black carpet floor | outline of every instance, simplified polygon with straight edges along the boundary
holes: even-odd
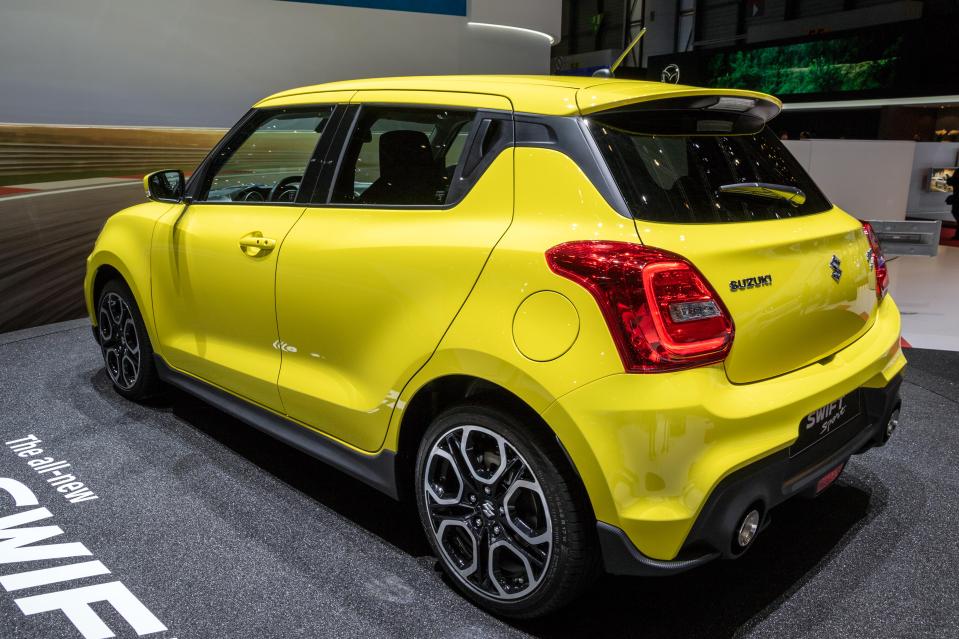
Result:
[[[0,335],[0,443],[34,434],[49,455],[72,464],[68,469],[99,497],[72,504],[7,446],[0,446],[0,475],[28,485],[52,517],[31,525],[56,525],[64,533],[40,543],[81,542],[93,556],[70,559],[6,563],[0,540],[0,576],[79,561],[100,560],[111,573],[74,582],[0,592],[0,637],[80,637],[62,611],[24,615],[17,601],[46,592],[120,581],[169,630],[148,636],[169,639],[307,637],[734,637],[959,637],[959,353],[909,350],[900,429],[889,445],[853,459],[840,481],[815,501],[793,501],[773,511],[773,523],[741,561],[715,563],[690,573],[665,579],[604,578],[582,599],[551,618],[525,623],[506,623],[481,612],[455,594],[445,583],[410,511],[389,499],[183,394],[174,392],[146,407],[125,402],[112,391],[86,323],[74,322]],[[121,616],[104,603],[92,605],[117,637],[137,636]],[[4,494],[0,499],[0,516],[22,511]]]

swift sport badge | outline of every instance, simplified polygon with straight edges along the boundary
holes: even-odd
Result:
[[[772,285],[772,278],[771,274],[760,275],[760,276],[744,278],[737,280],[733,280],[729,282],[729,287],[731,292],[736,292],[741,290],[748,289],[770,286]]]

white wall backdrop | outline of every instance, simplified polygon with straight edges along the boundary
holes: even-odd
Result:
[[[797,157],[831,201],[859,219],[904,219],[908,197],[909,177],[912,173],[914,142],[859,140],[824,140],[787,141],[786,145]]]
[[[959,143],[918,143],[910,141],[860,140],[815,140],[804,141],[793,140],[783,142],[811,175],[830,200],[851,214],[861,219],[903,220],[907,215],[919,218],[953,220],[945,201],[947,194],[927,191],[926,184],[930,168],[956,166]]]
[[[550,39],[536,33],[469,26],[470,20],[531,28],[559,37],[561,0],[471,0],[468,17],[260,0],[2,0],[0,17],[0,122],[118,125],[229,126],[256,100],[276,91],[297,86],[351,78],[396,75],[471,73],[549,73]]]

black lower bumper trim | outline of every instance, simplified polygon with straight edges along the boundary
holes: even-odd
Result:
[[[659,560],[647,557],[638,550],[621,529],[604,522],[597,522],[597,530],[606,573],[633,576],[659,576],[680,573],[702,565],[719,557],[718,551],[669,560]]]
[[[757,508],[763,515],[762,529],[768,522],[768,514],[771,509],[795,495],[814,493],[817,481],[829,471],[846,462],[853,455],[884,444],[886,440],[886,425],[891,415],[900,405],[901,376],[896,376],[886,387],[879,389],[861,388],[863,408],[860,418],[854,423],[850,423],[800,454],[790,458],[788,450],[779,451],[729,475],[716,486],[705,503],[676,559],[668,561],[657,560],[646,557],[635,547],[622,530],[600,521],[597,526],[606,571],[612,574],[629,575],[671,574],[684,571],[721,556],[732,558],[742,553],[742,549],[733,547],[733,532],[748,509]]]

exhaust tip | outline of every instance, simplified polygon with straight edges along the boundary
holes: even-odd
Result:
[[[749,546],[755,538],[759,529],[760,519],[760,515],[759,511],[755,509],[750,509],[741,520],[736,533],[736,542],[740,550],[743,550]]]
[[[886,425],[885,432],[885,438],[888,440],[899,425],[899,419],[900,411],[897,407],[890,415]]]

